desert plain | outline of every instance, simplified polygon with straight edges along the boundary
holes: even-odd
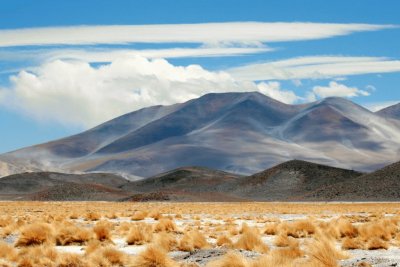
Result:
[[[295,203],[273,202],[212,203],[202,202],[56,202],[22,202],[2,201],[0,205],[0,266],[135,266],[154,267],[197,266],[217,267],[306,266],[396,266],[400,263],[400,204],[393,202],[373,202],[355,203],[341,202]]]

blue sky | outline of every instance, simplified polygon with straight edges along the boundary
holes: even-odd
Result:
[[[400,92],[397,88],[400,80],[400,32],[399,1],[356,0],[350,1],[165,1],[49,1],[45,0],[31,1],[5,0],[0,2],[0,120],[2,124],[0,153],[74,134],[119,115],[146,106],[184,101],[208,92],[241,91],[257,90],[284,102],[292,104],[307,102],[334,95],[346,97],[359,104],[375,109],[400,101]]]

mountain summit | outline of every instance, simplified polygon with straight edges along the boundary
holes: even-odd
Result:
[[[278,163],[294,159],[308,160],[324,164],[363,171],[370,171],[397,160],[400,156],[400,121],[383,115],[379,112],[374,113],[346,99],[333,97],[302,105],[288,105],[256,92],[248,93],[230,93],[208,94],[184,103],[167,106],[155,106],[143,109],[121,116],[82,133],[62,139],[1,155],[0,160],[7,162],[29,163],[39,169],[88,172],[111,172],[133,177],[146,177],[184,166],[200,166],[242,174],[251,174],[265,169]]]

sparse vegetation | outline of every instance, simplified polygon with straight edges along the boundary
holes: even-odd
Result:
[[[267,210],[268,204],[251,203],[207,205],[200,203],[169,204],[145,203],[93,203],[90,209],[87,204],[75,203],[67,203],[60,209],[51,208],[53,203],[28,203],[20,202],[17,206],[0,204],[0,211],[8,215],[0,217],[0,266],[102,266],[106,267],[117,266],[201,267],[238,266],[252,267],[275,266],[279,267],[306,266],[339,266],[339,261],[352,253],[354,249],[371,250],[384,250],[400,245],[399,213],[397,209],[389,210],[392,216],[385,216],[385,204],[376,207],[373,203],[362,204],[362,215],[356,213],[353,206],[343,205],[340,213],[336,204],[331,206],[332,214],[338,213],[355,214],[339,216],[315,211],[319,206],[308,208],[307,204],[301,205],[275,203],[273,209]],[[189,251],[196,255],[200,250],[207,254],[208,248],[220,253],[200,264],[186,260],[171,258],[175,251]],[[279,215],[294,212],[311,215],[306,219],[284,219]],[[80,247],[76,252],[65,252],[59,248],[73,245]],[[274,216],[269,217],[264,214],[274,212]],[[217,256],[227,252],[224,256]],[[292,208],[286,211],[287,206]],[[340,246],[344,251],[338,250]]]

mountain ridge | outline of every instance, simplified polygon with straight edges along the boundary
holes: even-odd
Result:
[[[16,162],[23,165],[29,162],[39,169],[51,171],[76,172],[108,172],[133,177],[146,177],[183,166],[201,166],[241,174],[251,174],[270,166],[296,158],[344,168],[349,168],[364,171],[374,170],[391,162],[400,156],[400,147],[396,140],[400,140],[400,124],[381,115],[370,111],[346,99],[333,97],[306,104],[296,105],[285,104],[257,92],[247,93],[212,93],[183,103],[166,106],[154,106],[138,110],[121,116],[79,134],[0,155],[0,160],[7,162]]]

